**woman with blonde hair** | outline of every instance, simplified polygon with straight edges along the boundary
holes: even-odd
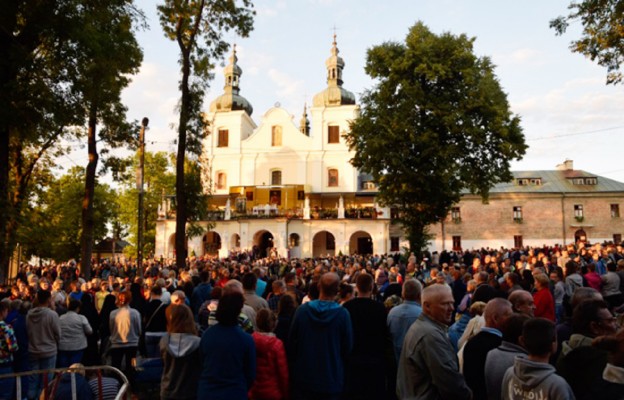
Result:
[[[191,309],[185,305],[171,305],[166,309],[167,333],[160,341],[160,351],[163,362],[163,370],[160,395],[162,399],[196,399],[197,395],[198,383],[201,370],[200,340],[198,336],[196,327]]]

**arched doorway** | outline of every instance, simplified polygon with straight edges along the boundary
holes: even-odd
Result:
[[[313,240],[313,257],[328,256],[326,255],[333,256],[335,255],[336,242],[335,244],[335,236],[331,233],[327,231],[321,231],[314,235]]]
[[[169,238],[169,242],[167,252],[167,257],[170,258],[174,258],[176,257],[176,253],[175,248],[176,248],[175,241],[176,234],[174,232]],[[188,237],[186,237],[185,245],[185,249],[188,254]]]
[[[587,242],[587,238],[586,233],[583,229],[580,229],[576,231],[574,235],[575,237],[575,243],[583,242],[583,243]]]
[[[371,235],[364,231],[357,231],[351,235],[349,243],[349,254],[355,254],[362,255],[373,254],[373,244]]]
[[[269,257],[271,250],[274,246],[274,238],[271,232],[265,230],[257,232],[254,236],[254,252],[257,257],[262,258]]]
[[[219,234],[215,232],[211,231],[206,233],[203,237],[202,241],[203,249],[203,254],[206,255],[216,256],[221,248],[221,238]]]
[[[297,233],[293,233],[289,235],[289,243],[288,241],[289,247],[289,256],[292,258],[301,258],[300,237]]]
[[[237,234],[233,234],[230,239],[230,249],[233,250],[238,251],[240,248],[240,236]]]

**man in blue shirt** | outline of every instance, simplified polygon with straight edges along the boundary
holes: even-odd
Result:
[[[400,356],[404,338],[407,331],[412,324],[420,315],[422,311],[420,300],[422,289],[422,284],[416,279],[410,278],[403,284],[402,293],[403,303],[391,309],[387,317],[387,323],[393,342],[395,358],[398,362]]]

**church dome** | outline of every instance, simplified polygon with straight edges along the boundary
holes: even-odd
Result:
[[[313,106],[317,107],[328,106],[350,105],[355,104],[355,95],[342,87],[343,82],[342,78],[342,74],[345,64],[343,59],[338,55],[339,51],[337,47],[336,36],[334,33],[334,39],[332,44],[331,55],[326,61],[327,75],[327,83],[328,85],[325,90],[315,95],[313,99]]]
[[[234,44],[232,54],[229,59],[230,62],[224,69],[225,80],[224,93],[215,99],[210,105],[210,112],[231,111],[244,110],[250,117],[253,111],[253,107],[249,101],[239,94],[240,89],[239,84],[242,73],[242,69],[237,65],[236,46]]]

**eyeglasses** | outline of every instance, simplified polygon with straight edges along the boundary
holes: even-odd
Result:
[[[598,321],[602,322],[615,323],[618,321],[617,317],[613,316],[612,317],[600,318],[598,318]]]

